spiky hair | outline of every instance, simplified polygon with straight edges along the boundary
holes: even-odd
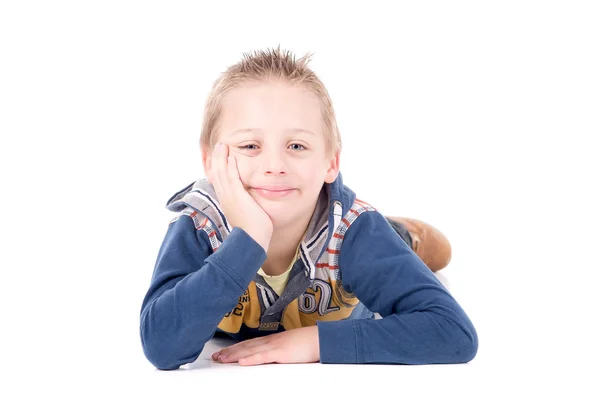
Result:
[[[294,85],[303,85],[319,99],[321,104],[327,147],[330,152],[335,153],[341,150],[341,139],[331,98],[325,86],[313,71],[307,66],[313,54],[307,54],[298,59],[291,51],[281,49],[279,45],[277,48],[248,52],[244,53],[241,60],[224,71],[214,83],[206,101],[200,140],[200,147],[209,151],[215,146],[214,135],[222,109],[222,100],[229,91],[246,83],[257,82],[267,82],[273,80],[279,80]]]

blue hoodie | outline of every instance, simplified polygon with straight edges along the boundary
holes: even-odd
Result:
[[[207,342],[218,332],[224,332],[238,341],[305,326],[318,326],[321,363],[382,363],[405,364],[463,363],[474,359],[478,348],[477,332],[465,312],[431,271],[394,230],[381,213],[356,197],[355,193],[344,185],[340,173],[335,182],[324,186],[283,292],[280,297],[257,272],[267,258],[265,250],[242,229],[231,227],[219,205],[214,189],[206,179],[200,179],[173,195],[167,202],[167,209],[178,213],[171,221],[159,251],[149,288],[143,300],[140,316],[140,332],[143,349],[148,360],[159,369],[171,370],[196,360]]]

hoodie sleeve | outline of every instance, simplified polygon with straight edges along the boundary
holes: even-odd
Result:
[[[234,228],[214,254],[206,231],[196,229],[192,218],[184,214],[169,225],[166,235],[159,251],[149,289],[144,297],[140,314],[140,335],[145,356],[156,368],[167,370],[176,369],[197,359],[207,341],[212,338],[218,325],[227,312],[231,311],[266,258],[265,250],[241,228]]]
[[[354,319],[318,323],[321,363],[378,363],[411,364],[464,363],[474,359],[478,349],[478,338],[475,328],[464,311],[434,274],[397,234],[378,211],[363,212],[348,229],[340,250],[339,263],[343,286],[346,291],[351,292],[370,310],[381,315],[383,319]]]

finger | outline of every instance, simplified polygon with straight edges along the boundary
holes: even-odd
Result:
[[[277,362],[277,350],[267,350],[265,351],[258,352],[243,358],[239,359],[238,363],[243,366],[249,366],[256,365],[273,363]]]
[[[232,185],[237,186],[241,186],[241,180],[239,175],[239,171],[237,165],[237,159],[233,156],[228,156],[228,165],[227,170],[228,176]]]
[[[220,171],[219,169],[220,175],[221,180],[222,178],[222,184],[225,190],[231,190],[229,186],[233,183],[229,172],[230,166],[229,146],[227,144],[221,143],[220,153],[219,155],[220,159],[219,163]]]
[[[227,354],[223,354],[218,357],[218,361],[225,363],[232,363],[237,362],[241,359],[247,358],[255,354],[267,352],[275,348],[270,344],[266,344],[262,345],[251,347],[237,349],[236,351]]]
[[[217,354],[222,355],[229,354],[233,352],[238,351],[241,349],[250,348],[265,344],[269,341],[269,337],[260,337],[258,338],[248,339],[230,346],[226,347],[215,353],[213,355]]]
[[[227,351],[234,350],[242,348],[246,348],[255,347],[264,344],[268,342],[270,338],[268,337],[257,337],[259,338],[248,339],[225,348],[220,351]]]
[[[239,349],[254,347],[262,344],[265,342],[265,338],[256,338],[252,339],[249,339],[235,344],[224,348],[212,354],[211,357],[213,360],[217,361],[219,356],[222,356],[230,354],[233,352],[239,351]]]

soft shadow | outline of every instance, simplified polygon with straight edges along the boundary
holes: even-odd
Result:
[[[221,337],[215,337],[207,342],[202,352],[194,362],[181,367],[181,369],[190,370],[213,368],[221,368],[233,365],[231,364],[223,364],[212,360],[211,355],[215,352],[237,343],[234,339]]]

